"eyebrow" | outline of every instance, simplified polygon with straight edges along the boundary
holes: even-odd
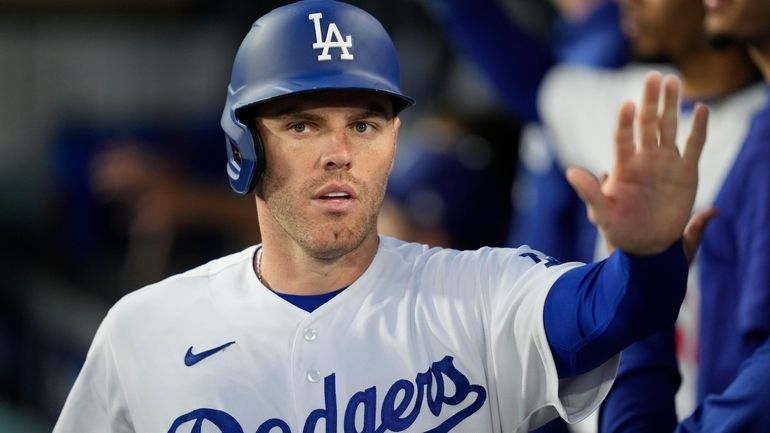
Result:
[[[297,110],[296,107],[287,107],[287,109],[281,110],[277,112],[263,117],[276,119],[283,118],[296,118],[304,120],[317,122],[321,120],[321,116],[316,115],[305,111]]]
[[[374,117],[378,117],[386,120],[392,118],[393,116],[388,114],[388,113],[384,108],[376,104],[371,106],[363,112],[356,116],[353,116],[353,119],[362,119]]]
[[[289,105],[277,111],[264,116],[270,118],[280,118],[291,117],[316,122],[322,120],[322,117],[301,109],[296,105]],[[381,104],[370,104],[363,112],[358,113],[351,117],[351,120],[362,119],[373,117],[377,117],[385,119],[389,119],[393,117]]]

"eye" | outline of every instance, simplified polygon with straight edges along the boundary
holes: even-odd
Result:
[[[294,132],[298,133],[302,133],[306,131],[307,129],[307,124],[303,123],[296,123],[291,126],[291,130]]]
[[[363,122],[359,122],[354,125],[354,127],[355,131],[359,133],[365,133],[370,130],[371,125],[367,123]]]

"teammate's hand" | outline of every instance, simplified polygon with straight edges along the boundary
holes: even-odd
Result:
[[[697,166],[706,135],[708,111],[704,105],[697,104],[694,110],[692,127],[682,156],[676,144],[679,89],[679,80],[672,75],[663,80],[659,73],[651,72],[646,77],[642,101],[637,122],[639,143],[634,143],[635,103],[627,102],[621,107],[615,139],[615,164],[608,178],[601,183],[585,169],[571,168],[567,170],[567,179],[587,205],[589,218],[598,228],[609,243],[628,253],[639,255],[651,255],[661,252],[682,236],[693,206],[698,180]],[[661,84],[664,86],[664,106],[661,114],[658,110]]]
[[[709,208],[695,214],[690,220],[684,230],[683,237],[683,246],[689,265],[693,262],[703,234],[708,223],[712,219],[717,215],[717,210],[714,208]]]

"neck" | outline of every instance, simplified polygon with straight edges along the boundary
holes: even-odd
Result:
[[[267,212],[260,209],[259,214],[262,243],[261,251],[255,259],[254,266],[255,271],[265,285],[277,292],[295,295],[317,295],[331,292],[350,285],[364,273],[373,260],[377,252],[379,240],[376,230],[372,230],[365,238],[362,243],[349,252],[335,258],[321,258],[315,257],[290,238],[283,229],[275,226],[275,220],[267,223],[266,219],[272,219]]]
[[[723,51],[717,51],[710,49],[692,51],[686,56],[674,62],[682,77],[682,91],[684,99],[691,101],[706,101],[720,98],[744,87],[756,79],[758,74],[745,49],[727,49]]]
[[[770,82],[770,39],[766,40],[751,46],[749,51],[752,59],[760,70],[766,82]]]

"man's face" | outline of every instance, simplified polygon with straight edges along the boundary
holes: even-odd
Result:
[[[704,11],[701,0],[618,0],[621,12],[621,28],[630,41],[637,57],[644,59],[668,59],[675,61],[680,56],[686,54],[703,43],[703,17]]]
[[[705,21],[706,30],[710,37],[717,39],[728,39],[753,44],[757,44],[770,39],[770,1],[766,0],[703,0],[707,11]]]
[[[288,97],[265,104],[257,114],[257,126],[265,148],[266,170],[257,188],[257,195],[265,203],[269,213],[266,225],[260,218],[261,230],[272,230],[271,235],[280,237],[297,245],[310,256],[325,259],[339,257],[355,249],[369,236],[376,236],[376,219],[384,197],[386,185],[395,157],[397,135],[400,123],[393,113],[392,102],[386,95],[360,91],[329,91]]]

